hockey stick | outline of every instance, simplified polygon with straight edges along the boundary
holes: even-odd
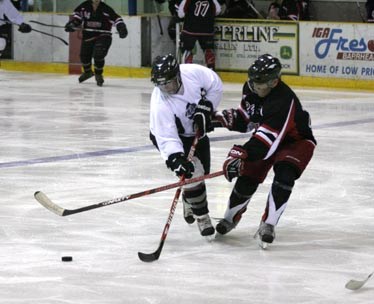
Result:
[[[112,32],[108,30],[92,29],[76,27],[74,30],[79,31],[94,32],[105,33],[112,34]],[[57,28],[65,28],[65,26],[61,26],[57,25],[48,24],[37,21],[31,20],[30,23],[33,23],[38,24],[44,26],[52,27]],[[118,32],[115,32],[115,34],[118,34]]]
[[[359,289],[373,276],[374,272],[370,273],[372,274],[367,275],[369,276],[364,280],[360,281],[361,280],[353,280],[353,279],[346,283],[345,287],[348,289],[353,290],[357,290]]]
[[[361,18],[363,22],[367,22],[366,19],[365,20],[363,13],[362,15],[361,7],[359,1],[356,1],[358,11]]]
[[[32,20],[28,21],[31,23],[33,23],[44,26],[58,28],[65,28],[65,26],[56,25],[43,23],[38,21]]]
[[[152,262],[158,260],[158,259],[160,255],[170,227],[171,222],[173,218],[176,208],[182,189],[182,187],[179,187],[176,192],[173,199],[170,209],[168,218],[163,230],[160,241],[159,245],[156,251],[152,253],[146,253],[138,252],[138,256],[141,261],[146,262]],[[188,160],[191,160],[195,152],[196,146],[198,142],[199,136],[198,132],[196,132],[196,134],[188,155]],[[185,178],[183,175],[180,179],[180,182],[183,182]]]
[[[129,200],[156,193],[183,186],[189,184],[216,177],[223,175],[223,171],[218,171],[213,173],[182,181],[147,190],[133,194],[128,195],[116,198],[98,203],[75,209],[66,209],[60,206],[55,203],[45,194],[41,190],[34,193],[35,199],[43,206],[50,211],[60,216],[66,216],[87,211],[94,209],[111,205],[123,202]]]
[[[47,33],[42,31],[37,30],[33,28],[31,28],[31,30],[42,34],[48,36],[55,38],[59,40],[65,44],[66,45],[68,45],[68,42],[61,38],[52,34]],[[2,19],[0,19],[0,21],[6,22],[6,23],[19,26],[19,25],[8,20]]]
[[[160,16],[159,14],[160,12],[158,8],[158,4],[155,3],[155,0],[152,0],[154,7],[156,13],[157,13],[156,17],[157,15],[157,19],[160,31],[160,35],[161,35],[165,34],[163,32],[163,28],[161,22]]]
[[[64,44],[68,46],[69,45],[68,42],[61,38],[52,34],[47,33],[42,31],[37,30],[32,28],[32,32],[33,31],[40,33],[44,35],[49,36],[53,38],[55,38],[59,40],[64,43]]]
[[[251,7],[252,9],[260,18],[265,19],[266,19],[254,6],[250,0],[246,0],[247,5]]]

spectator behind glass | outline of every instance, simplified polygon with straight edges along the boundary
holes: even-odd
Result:
[[[277,0],[271,3],[268,10],[268,19],[281,20],[291,20],[295,21],[302,20],[310,20],[309,13],[309,0]]]
[[[367,0],[366,4],[365,7],[366,5],[367,18],[367,22],[372,23],[374,23],[374,0]]]
[[[175,43],[176,37],[176,24],[184,20],[180,18],[179,19],[177,12],[178,3],[181,1],[175,0],[168,0],[168,8],[171,15],[171,18],[168,27],[168,34],[171,40],[173,40]],[[151,1],[156,1],[157,3],[162,4],[166,2],[166,0],[153,0]]]
[[[225,18],[250,19],[256,19],[258,16],[256,12],[253,8],[254,4],[252,0],[227,0],[226,3],[223,3],[226,8],[220,17]],[[222,1],[220,2],[224,2],[226,1]]]

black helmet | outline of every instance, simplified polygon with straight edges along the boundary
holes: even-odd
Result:
[[[248,69],[248,75],[250,82],[265,83],[271,80],[279,78],[281,74],[281,69],[282,67],[280,62],[277,58],[272,56],[268,54],[264,54],[259,57]]]
[[[178,77],[179,78],[180,71],[178,62],[174,56],[170,54],[163,56],[157,56],[153,63],[152,69],[151,72],[151,81],[156,85],[160,85],[165,84],[165,83]]]

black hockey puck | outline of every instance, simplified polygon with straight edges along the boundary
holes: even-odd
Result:
[[[60,259],[64,262],[71,262],[73,260],[72,256],[64,256]]]

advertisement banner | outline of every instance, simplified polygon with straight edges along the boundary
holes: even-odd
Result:
[[[318,22],[312,23],[300,23],[300,45],[303,46],[300,50],[300,75],[305,76],[331,77],[338,78],[363,79],[374,80],[374,24],[345,24]]]
[[[238,72],[247,72],[249,67],[260,55],[268,53],[279,58],[283,66],[282,74],[298,74],[298,56],[298,24],[294,22],[271,22],[251,20],[216,19],[215,28],[215,43],[216,65],[217,70],[221,71]],[[204,55],[199,47],[194,58],[194,62],[204,64]]]

